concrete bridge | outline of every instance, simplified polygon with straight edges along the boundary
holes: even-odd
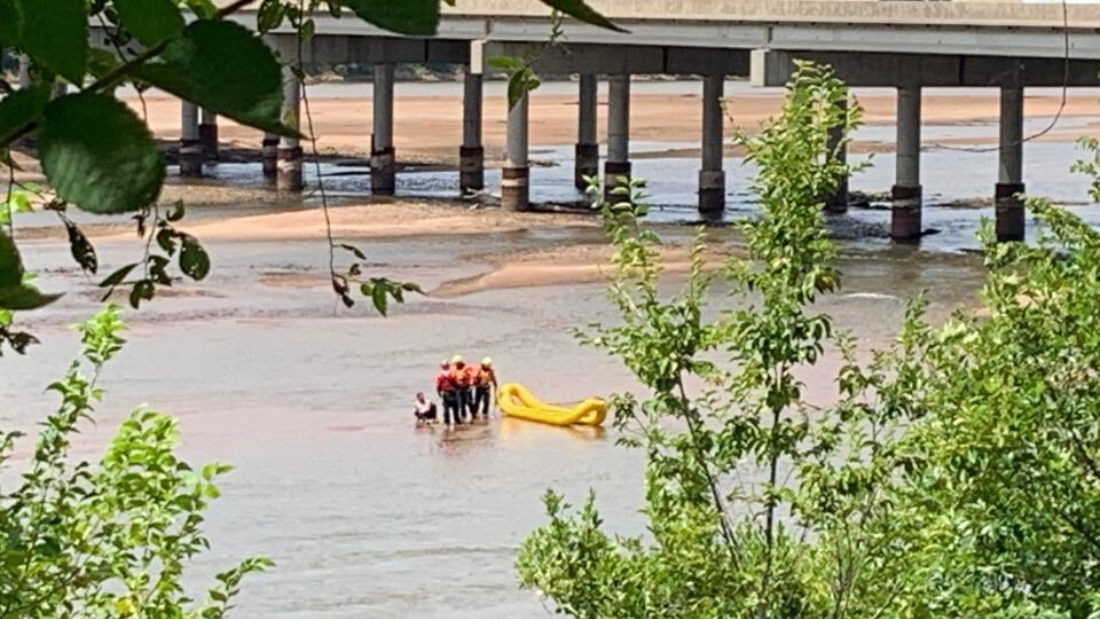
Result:
[[[726,76],[747,76],[757,85],[782,85],[790,76],[794,59],[803,58],[828,63],[852,86],[894,87],[898,94],[896,181],[893,188],[892,237],[902,241],[920,237],[922,192],[920,174],[921,93],[922,87],[998,87],[1002,91],[998,181],[995,186],[997,234],[1006,240],[1024,237],[1024,212],[1016,195],[1023,190],[1023,90],[1030,86],[1100,86],[1100,5],[1022,4],[1002,1],[808,0],[592,0],[591,4],[631,32],[615,33],[567,20],[565,49],[545,47],[550,28],[546,7],[535,0],[461,0],[456,8],[445,5],[438,35],[423,39],[393,36],[353,18],[316,17],[316,36],[304,51],[305,61],[374,65],[374,98],[371,185],[375,194],[395,192],[395,145],[393,141],[393,81],[395,63],[445,62],[465,65],[464,135],[460,150],[462,191],[483,189],[484,156],[481,139],[483,60],[494,55],[531,55],[538,71],[580,74],[575,172],[579,188],[585,175],[597,175],[600,159],[596,129],[597,79],[609,81],[609,109],[604,176],[609,191],[632,171],[629,157],[630,75],[647,72],[701,75],[703,95],[702,156],[699,177],[699,211],[707,217],[721,212],[726,204],[721,101]],[[509,112],[507,148],[501,191],[504,209],[527,210],[531,196],[527,135],[528,103],[526,97]],[[264,142],[264,170],[275,176],[280,190],[302,189],[302,151],[296,140],[267,137]],[[201,134],[216,131],[211,116],[199,123],[200,111],[184,103],[181,173],[201,174]],[[290,71],[286,71],[286,117],[298,118],[299,85]],[[268,44],[288,57],[295,45],[292,31],[270,34]],[[847,207],[846,188],[827,205],[834,210]],[[232,18],[254,25],[255,14],[247,11]]]

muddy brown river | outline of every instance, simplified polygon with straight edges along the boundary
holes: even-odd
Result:
[[[635,387],[623,367],[599,351],[579,347],[569,330],[595,320],[614,320],[598,284],[495,290],[447,300],[418,299],[383,319],[362,308],[338,312],[325,288],[272,287],[259,281],[261,274],[302,272],[324,263],[324,244],[304,242],[209,244],[216,267],[206,283],[185,286],[180,297],[160,299],[139,313],[127,312],[129,345],[102,378],[109,397],[76,448],[83,457],[95,457],[124,413],[142,403],[180,416],[186,456],[198,460],[215,459],[236,464],[210,514],[209,531],[215,548],[196,565],[195,576],[207,575],[249,552],[271,556],[279,566],[249,581],[234,617],[310,617],[511,618],[544,616],[547,612],[533,593],[518,589],[512,567],[518,542],[544,520],[539,497],[551,486],[579,501],[590,488],[597,491],[610,528],[627,534],[641,531],[641,455],[615,446],[614,432],[554,428],[506,419],[454,431],[413,428],[409,406],[415,391],[429,391],[437,361],[459,352],[471,358],[492,355],[503,380],[519,380],[547,399],[568,401]],[[974,257],[916,253],[906,250],[852,253],[840,263],[846,274],[844,293],[827,298],[821,306],[870,343],[884,343],[897,327],[906,296],[927,288],[937,317],[958,303],[971,303],[979,275]],[[44,342],[24,358],[4,357],[0,382],[0,424],[30,428],[56,400],[42,388],[63,371],[78,342],[64,326],[95,311],[94,286],[68,267],[67,246],[40,242],[25,249],[32,267],[44,271],[41,287],[73,290],[60,303],[34,316],[33,327]],[[391,276],[414,279],[427,286],[484,272],[489,267],[472,255],[592,240],[594,231],[514,233],[480,239],[436,237],[365,243],[374,268]],[[132,243],[101,243],[102,260],[111,265],[134,255]],[[808,375],[811,398],[828,399],[832,393],[827,369]],[[716,293],[716,306],[729,303]]]

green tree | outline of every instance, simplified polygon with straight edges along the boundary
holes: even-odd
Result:
[[[907,532],[929,567],[928,608],[943,616],[1010,615],[1018,608],[1037,608],[1068,617],[1089,617],[1100,611],[1100,573],[1096,568],[1100,555],[1100,339],[1100,235],[1076,217],[1040,199],[1030,199],[1027,206],[1045,228],[1034,246],[1015,244],[996,245],[988,228],[984,231],[988,277],[981,296],[991,315],[985,320],[961,313],[921,343],[922,371],[914,392],[924,416],[907,434],[901,448],[910,464],[903,496],[913,506]]]
[[[183,215],[182,204],[166,213],[154,206],[165,178],[165,162],[145,121],[115,98],[118,86],[131,83],[140,92],[153,86],[245,125],[285,136],[300,136],[299,120],[282,118],[282,64],[301,70],[300,58],[277,58],[258,37],[288,21],[304,42],[314,35],[313,14],[321,10],[338,17],[345,13],[394,33],[415,36],[434,36],[440,19],[440,0],[403,0],[395,3],[372,0],[262,0],[254,29],[224,19],[254,3],[250,0],[236,0],[217,7],[209,0],[0,0],[0,50],[30,58],[31,85],[17,90],[0,76],[0,168],[7,168],[9,187],[1,211],[0,248],[0,313],[0,343],[21,352],[34,338],[10,330],[11,312],[39,308],[58,297],[41,293],[25,279],[11,221],[11,212],[26,208],[34,195],[57,214],[68,231],[75,261],[88,273],[95,274],[99,267],[94,247],[65,214],[70,207],[94,213],[136,213],[138,234],[149,242],[141,260],[114,271],[101,282],[107,292],[122,284],[130,288],[133,307],[153,298],[157,287],[173,284],[172,263],[188,278],[200,280],[209,272],[210,259],[198,240],[174,227]],[[330,265],[334,291],[348,304],[354,303],[349,293],[353,281],[383,314],[390,299],[400,302],[404,293],[418,288],[381,278],[359,278],[360,263],[355,263],[343,274]],[[17,166],[9,150],[23,138],[33,139],[36,153],[49,187],[17,186],[14,175]],[[550,9],[610,29],[615,25],[580,0],[540,0]],[[89,46],[89,27],[94,22],[107,33],[108,49]],[[78,92],[52,98],[56,83],[73,84]],[[331,243],[330,249],[345,248],[359,260],[360,251]],[[525,72],[524,88],[538,85]],[[184,12],[190,12],[197,19],[187,22]]]
[[[618,327],[594,325],[585,340],[622,359],[649,393],[643,400],[626,393],[613,399],[624,443],[646,451],[646,513],[652,538],[615,539],[604,532],[592,498],[572,517],[554,492],[545,499],[552,523],[534,533],[522,546],[518,563],[521,582],[549,596],[562,611],[577,617],[848,617],[880,597],[864,579],[886,562],[871,540],[884,506],[876,488],[888,482],[886,458],[863,460],[863,451],[880,452],[894,421],[884,413],[897,403],[869,406],[861,401],[873,386],[888,394],[893,385],[885,376],[859,370],[850,340],[834,334],[830,317],[807,311],[819,295],[837,288],[840,277],[828,263],[835,251],[822,226],[821,201],[850,170],[829,152],[829,129],[839,125],[845,135],[860,122],[861,107],[837,105],[849,97],[848,90],[825,69],[804,64],[794,77],[781,115],[759,137],[740,137],[761,171],[754,186],[764,216],[743,225],[752,260],[730,262],[719,275],[707,269],[703,237],[694,246],[691,272],[682,290],[667,301],[659,292],[659,238],[637,222],[644,211],[635,187],[628,203],[602,206],[617,269],[609,294],[623,321]],[[829,344],[847,351],[848,392],[836,408],[820,412],[804,402],[795,369],[815,363]],[[706,304],[714,280],[721,275],[745,306],[708,318]],[[789,470],[798,470],[805,486],[796,491],[782,479]],[[759,478],[744,480],[742,471],[759,471]]]
[[[517,560],[520,582],[548,597],[561,612],[580,618],[690,617],[823,618],[1038,617],[1084,619],[1100,616],[1100,503],[1100,236],[1076,217],[1039,199],[1027,204],[1045,230],[1034,246],[996,243],[987,225],[983,234],[988,273],[981,295],[991,313],[982,319],[961,311],[941,326],[928,325],[921,298],[912,302],[893,345],[861,356],[852,336],[835,332],[830,317],[811,308],[817,297],[840,286],[821,218],[821,201],[845,170],[828,151],[828,128],[839,125],[845,136],[859,119],[859,105],[836,110],[847,91],[826,70],[804,64],[793,78],[781,116],[757,138],[741,137],[761,171],[754,186],[764,211],[760,220],[743,224],[751,259],[731,261],[718,274],[707,269],[704,241],[697,242],[687,282],[678,294],[666,299],[657,287],[661,269],[656,236],[637,222],[644,210],[635,187],[629,203],[602,206],[618,269],[608,292],[622,319],[620,326],[593,325],[585,339],[620,358],[647,390],[645,398],[626,393],[613,399],[623,443],[645,450],[647,536],[623,539],[605,532],[593,496],[574,512],[551,490],[545,500],[550,522],[525,540]],[[815,364],[827,350],[841,354],[835,403],[821,408],[804,403],[797,371]],[[724,278],[737,301],[734,309],[707,311],[711,283]]]
[[[104,397],[96,382],[104,365],[120,351],[124,343],[118,308],[112,305],[77,328],[82,337],[82,353],[62,379],[49,386],[62,399],[57,411],[47,417],[19,482],[0,493],[0,618],[186,618],[218,619],[225,616],[244,576],[272,565],[266,558],[250,558],[217,576],[217,584],[197,603],[191,602],[181,583],[185,564],[210,546],[202,531],[203,512],[219,494],[215,481],[231,468],[214,462],[196,470],[174,454],[180,438],[174,418],[141,408],[126,418],[98,465],[73,461],[70,451],[72,437],[92,418],[94,405]],[[11,467],[14,447],[22,435],[10,432],[0,436],[0,466]]]

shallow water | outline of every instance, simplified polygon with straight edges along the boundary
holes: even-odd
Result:
[[[507,420],[456,431],[413,429],[408,409],[413,392],[429,389],[437,361],[460,351],[472,359],[491,353],[504,380],[520,380],[548,399],[568,401],[636,386],[616,361],[575,343],[570,328],[613,318],[599,285],[571,285],[485,292],[452,300],[418,300],[383,320],[363,308],[337,312],[326,289],[271,288],[256,281],[265,274],[310,272],[324,264],[325,248],[317,242],[243,243],[210,242],[215,269],[203,284],[184,286],[187,296],[159,299],[139,313],[128,312],[130,345],[103,377],[109,398],[78,443],[79,454],[93,458],[127,409],[144,402],[180,416],[186,456],[201,460],[216,459],[236,464],[208,521],[215,550],[198,562],[196,576],[205,575],[248,553],[263,553],[277,560],[278,568],[249,582],[234,617],[245,619],[264,617],[535,618],[547,613],[533,594],[517,589],[512,566],[518,541],[543,521],[539,497],[551,485],[578,502],[590,488],[597,491],[610,528],[626,534],[642,531],[640,455],[614,446],[614,432],[558,429]],[[898,250],[853,254],[840,262],[848,275],[844,293],[822,302],[842,327],[854,329],[870,343],[885,344],[899,321],[905,297],[927,287],[937,319],[958,303],[970,303],[979,276],[975,258]],[[0,360],[0,426],[30,428],[55,399],[41,388],[63,370],[77,343],[64,326],[94,311],[94,286],[70,268],[65,245],[36,242],[26,251],[30,267],[42,271],[42,288],[73,290],[55,306],[30,316],[43,343],[25,358]],[[592,241],[592,230],[505,234],[481,239],[427,238],[366,243],[373,270],[394,277],[415,279],[428,287],[487,269],[469,255]],[[132,244],[102,243],[101,262],[112,265],[134,254]],[[832,396],[828,373],[807,374],[810,396],[823,402]],[[716,294],[719,307],[730,303]]]

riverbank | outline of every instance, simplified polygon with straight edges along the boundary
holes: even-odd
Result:
[[[402,84],[396,95],[394,137],[398,158],[405,163],[455,165],[462,136],[462,105],[459,84]],[[319,150],[327,158],[364,160],[369,157],[372,100],[369,86],[358,84],[333,84],[309,99]],[[701,124],[700,94],[658,83],[637,83],[631,100],[631,138],[633,142],[698,143]],[[548,145],[569,145],[576,141],[577,94],[561,92],[575,84],[556,84],[532,95],[530,105],[530,141],[533,147]],[[999,116],[999,97],[992,91],[939,91],[924,96],[922,114],[924,124],[965,127],[995,122]],[[778,89],[752,89],[734,82],[726,99],[728,137],[736,130],[754,131],[779,112],[784,94]],[[147,113],[148,122],[158,137],[168,141],[179,139],[179,103],[174,97],[146,95],[144,110],[140,101],[130,98],[128,102],[138,113]],[[488,88],[484,103],[483,139],[489,164],[498,164],[503,155],[506,125],[506,99]],[[895,123],[896,99],[892,92],[879,89],[855,92],[865,110],[864,121],[870,126],[886,126]],[[224,145],[243,153],[253,153],[258,164],[261,133],[220,118],[219,135]],[[1061,92],[1045,91],[1025,97],[1025,114],[1033,119],[1055,117],[1061,107]],[[1071,93],[1061,114],[1064,119],[1097,117],[1096,95]],[[1077,127],[1071,130],[1054,130],[1039,138],[1044,141],[1062,142],[1075,141],[1083,132]],[[892,152],[889,141],[857,141],[852,148],[857,152]],[[599,136],[603,139],[606,120],[606,94],[601,94],[598,112]],[[947,146],[974,142],[968,138],[937,140]],[[697,151],[691,148],[674,151],[675,156],[696,157]],[[1083,133],[1100,136],[1100,126],[1093,122]],[[981,138],[982,143],[995,143],[995,134]]]

